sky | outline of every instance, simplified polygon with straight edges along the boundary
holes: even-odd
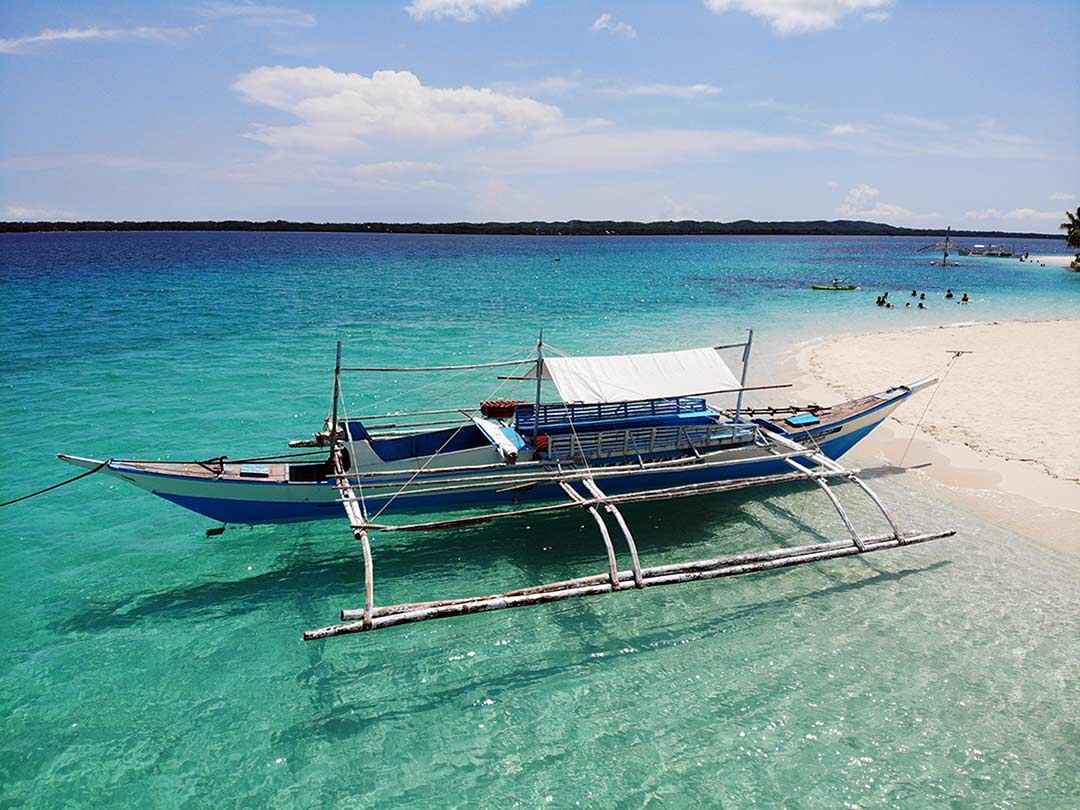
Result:
[[[1080,206],[1080,48],[1080,14],[1074,0],[1017,2],[940,0],[371,0],[266,3],[229,0],[71,2],[0,0],[0,219],[279,219],[325,221],[484,221],[591,219],[862,219],[908,226],[1055,232],[1066,211]]]

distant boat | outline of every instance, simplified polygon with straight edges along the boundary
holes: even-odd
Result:
[[[842,278],[834,278],[831,284],[823,285],[811,285],[811,289],[822,291],[852,291],[860,289],[858,285],[846,285],[842,283],[846,280]]]
[[[961,254],[966,255],[996,257],[1011,257],[1015,255],[1011,247],[1003,244],[996,245],[992,244],[986,245],[976,244],[968,251],[961,250]]]
[[[968,250],[962,246],[951,241],[951,225],[947,230],[947,232],[945,240],[918,249],[918,252],[926,252],[932,250],[941,250],[943,254],[942,259],[931,261],[931,266],[945,266],[954,267],[959,266],[959,263],[949,261],[949,255],[950,247],[955,246],[958,252],[964,255]]]

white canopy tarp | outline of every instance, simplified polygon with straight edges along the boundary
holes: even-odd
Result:
[[[565,403],[603,403],[693,395],[738,388],[741,384],[713,347],[679,351],[628,355],[569,357],[544,358],[544,376],[554,382]]]

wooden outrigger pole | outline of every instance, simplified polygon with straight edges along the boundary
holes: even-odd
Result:
[[[397,625],[530,605],[536,605],[577,597],[612,593],[617,589],[606,573],[480,597],[396,605],[376,608],[370,620],[353,621],[365,611],[342,610],[343,623],[309,631],[304,634],[304,640],[315,640],[385,628]],[[730,556],[688,563],[641,569],[642,587],[655,587],[760,572],[917,544],[955,535],[953,531],[903,535],[899,537],[883,536],[864,538],[862,549],[846,540]],[[634,572],[619,571],[619,582],[633,583]]]

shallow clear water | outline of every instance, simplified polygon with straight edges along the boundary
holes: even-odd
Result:
[[[359,551],[342,522],[230,530],[216,540],[202,538],[209,522],[111,479],[93,478],[0,512],[5,565],[0,570],[0,798],[14,806],[749,806],[1076,806],[1080,801],[1080,564],[947,509],[894,475],[874,479],[910,526],[958,528],[958,537],[929,545],[773,573],[430,623],[316,644],[299,638],[363,599]],[[571,351],[645,350],[726,341],[752,325],[768,351],[814,335],[961,320],[1076,316],[1080,274],[1006,260],[970,259],[961,268],[933,269],[913,249],[928,240],[811,238],[548,239],[284,234],[61,234],[0,237],[0,433],[9,451],[0,496],[13,497],[71,474],[53,453],[181,458],[269,453],[317,428],[327,409],[334,340],[344,338],[349,362],[381,364],[526,357],[541,325],[549,342]],[[479,593],[603,570],[596,530],[572,516],[424,535],[377,537],[375,556],[379,602]],[[625,510],[648,565],[837,536],[842,527],[818,494],[796,487],[739,497],[716,497]],[[356,378],[349,410],[466,404],[491,392],[491,378],[442,381]],[[884,311],[872,306],[877,293],[948,287],[977,299],[966,308],[930,296],[930,311]],[[807,286],[841,274],[864,285],[857,293],[813,293]],[[873,515],[855,508],[860,526],[878,528]],[[1031,251],[1061,252],[1061,243],[1032,243]]]

